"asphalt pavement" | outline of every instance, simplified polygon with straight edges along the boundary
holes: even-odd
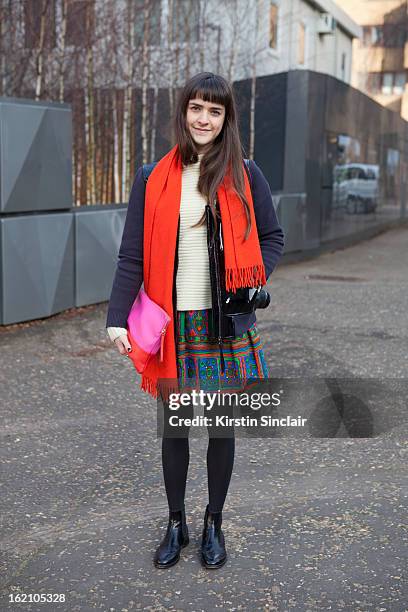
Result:
[[[356,428],[338,406],[320,406],[318,431],[308,428],[303,435],[266,438],[237,437],[234,470],[223,514],[223,527],[229,559],[220,570],[207,570],[200,565],[199,546],[207,494],[206,437],[191,438],[186,502],[190,541],[177,565],[165,570],[155,569],[151,560],[167,524],[167,506],[161,468],[161,441],[156,434],[156,404],[150,396],[140,391],[131,362],[114,350],[105,333],[106,303],[70,310],[50,318],[0,329],[1,381],[1,525],[0,610],[70,611],[185,610],[191,611],[234,610],[320,611],[339,610],[381,612],[407,610],[407,446],[406,383],[408,376],[408,228],[402,226],[345,249],[326,254],[309,261],[279,266],[270,279],[271,307],[258,313],[258,323],[271,376],[344,386],[349,378],[361,383],[364,395],[362,423]]]

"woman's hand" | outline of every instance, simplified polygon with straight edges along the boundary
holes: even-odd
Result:
[[[128,354],[131,350],[131,346],[129,342],[127,334],[124,334],[119,336],[114,340],[114,344],[115,344],[120,354],[123,355]]]

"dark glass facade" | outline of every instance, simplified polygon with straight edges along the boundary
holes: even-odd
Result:
[[[283,224],[287,238],[285,252],[318,248],[329,241],[347,238],[373,228],[384,227],[406,216],[406,186],[408,174],[408,123],[397,114],[383,107],[362,92],[333,77],[312,71],[295,70],[289,72],[258,78],[255,117],[255,159],[265,174],[271,186],[280,219]],[[249,82],[239,84],[237,94],[244,94],[243,116],[247,116]],[[241,125],[245,145],[249,142],[248,120]]]

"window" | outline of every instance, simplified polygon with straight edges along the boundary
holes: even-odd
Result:
[[[389,48],[403,48],[407,39],[406,26],[404,21],[394,23],[390,22],[379,25],[369,25],[363,26],[363,37],[362,42],[363,46],[383,46]]]
[[[172,9],[172,23],[171,34],[173,43],[197,43],[199,40],[200,4],[197,0],[196,0],[173,0]]]
[[[393,93],[396,94],[403,94],[405,88],[406,78],[406,74],[403,72],[399,73],[396,73],[395,76],[394,80]]]
[[[402,94],[405,88],[406,76],[406,72],[401,72],[399,73],[383,73],[382,78],[382,82],[381,93],[386,95],[393,94]]]
[[[382,90],[381,90],[383,94],[391,94],[393,85],[393,74],[391,73],[384,73],[383,75],[382,86]]]
[[[346,57],[347,57],[345,52],[342,52],[341,57],[341,76],[342,80],[345,80],[346,78]]]
[[[277,48],[278,23],[278,5],[272,1],[270,5],[269,18],[269,47],[276,50]]]
[[[371,93],[378,93],[381,91],[382,77],[382,73],[370,73],[367,75],[366,86],[366,90]]]
[[[303,65],[305,64],[305,25],[303,22],[299,22],[298,35],[298,64]]]
[[[378,45],[382,45],[384,37],[383,26],[379,25],[377,25],[371,27],[371,45],[375,46]]]
[[[144,37],[144,20],[145,2],[148,15],[147,24],[147,44],[151,46],[160,46],[161,30],[160,24],[161,16],[161,0],[134,0],[135,4],[135,28],[134,32],[135,36],[135,44],[137,47],[143,45]]]
[[[40,46],[41,28],[41,18],[44,14],[45,22],[43,47],[49,49],[55,48],[56,44],[55,23],[55,0],[26,0],[24,3],[24,17],[25,39],[25,48],[34,48]]]
[[[368,26],[363,26],[363,46],[379,46],[383,45],[383,25],[370,25]]]
[[[371,26],[363,26],[363,30],[362,45],[365,46],[370,46],[371,44]]]
[[[67,7],[66,32],[66,44],[78,47],[86,47],[89,41],[91,41],[95,26],[95,7],[94,0],[69,0]]]

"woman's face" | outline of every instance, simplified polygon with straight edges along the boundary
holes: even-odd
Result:
[[[225,106],[211,102],[207,102],[199,98],[189,99],[186,117],[187,127],[195,143],[198,152],[203,153],[211,147],[214,140],[221,131],[225,117]]]

